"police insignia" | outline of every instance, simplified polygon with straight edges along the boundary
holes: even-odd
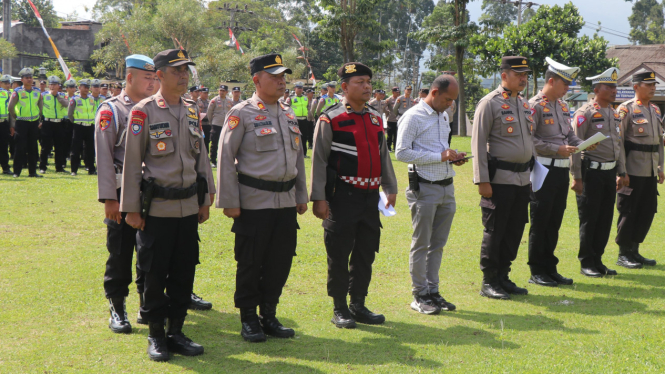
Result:
[[[509,95],[507,92],[502,92],[502,97],[506,100],[508,100],[510,96]]]
[[[640,100],[636,100],[636,102],[635,103],[640,106],[642,106],[643,105],[641,101]]]
[[[261,115],[259,115],[255,117],[255,120],[258,121],[262,121],[266,119],[268,117]]]
[[[596,124],[597,129],[601,129],[603,128],[603,124],[601,122],[600,124]]]
[[[647,123],[647,120],[645,119],[639,119],[635,121],[635,122],[639,124],[643,124]]]
[[[594,113],[593,116],[593,118],[601,118],[603,117],[601,113]]]
[[[166,104],[164,99],[161,98],[156,101],[156,102],[158,106],[158,107],[162,108],[166,108]]]
[[[171,137],[172,135],[172,134],[171,130],[167,130],[164,132],[167,137]]]
[[[532,122],[533,122],[533,117],[532,116],[528,116],[527,119]]]
[[[355,64],[350,64],[345,67],[345,73],[348,74],[353,73],[357,71],[356,66]]]
[[[526,109],[529,109],[529,105],[527,103],[523,103],[523,107]]]
[[[107,129],[110,125],[110,121],[112,120],[113,114],[110,110],[104,110],[100,112],[100,129],[103,131]]]
[[[298,145],[299,145],[300,141],[300,137],[299,136],[295,138],[295,144]]]
[[[166,148],[166,143],[163,141],[159,141],[156,145],[158,151],[164,151]]]
[[[301,134],[301,132],[298,126],[290,126],[290,128],[294,133]]]
[[[278,64],[282,64],[282,58],[281,60],[280,56],[276,56],[275,58],[275,62]]]
[[[505,118],[506,121],[511,122],[515,120],[514,117],[510,116],[509,116]]]
[[[131,130],[133,135],[139,135],[142,131],[144,124],[145,119],[147,118],[147,114],[143,112],[138,110],[135,110],[131,112]]]
[[[640,109],[636,108],[635,108],[633,112],[636,114],[642,113],[642,111]]]
[[[131,103],[131,99],[126,95],[124,97],[124,101],[127,103]]]
[[[548,108],[544,107],[543,110],[544,113],[549,113],[551,110]]]
[[[506,110],[511,108],[510,107],[510,106],[506,104],[503,104],[501,107],[501,108]]]
[[[375,125],[379,126],[379,121],[377,117],[374,115],[370,115],[371,122]]]
[[[599,110],[601,109],[599,104],[595,102],[593,104],[594,109]]]
[[[639,133],[643,133],[644,132],[644,128],[642,127],[641,126],[638,130]]]
[[[261,110],[262,110],[266,111],[266,107],[265,106],[262,102],[258,102],[257,105],[257,107]]]
[[[197,113],[196,112],[194,108],[190,107],[188,107],[188,111],[193,114]]]
[[[240,120],[240,118],[235,116],[230,116],[227,121],[229,126],[230,131],[231,130],[235,129],[238,125]]]
[[[533,125],[530,125],[530,131],[533,132]]]
[[[186,58],[185,57],[183,52],[181,51],[180,50],[177,54],[177,58],[178,57],[182,59]]]
[[[514,130],[512,126],[510,126],[507,128],[507,132],[509,133],[513,133]]]
[[[260,134],[263,135],[267,135],[273,133],[273,129],[271,128],[264,128],[260,130]]]
[[[195,149],[199,149],[200,145],[199,146],[199,141],[195,141],[194,145]]]
[[[577,125],[579,127],[587,121],[585,120],[587,120],[585,116],[580,115],[579,117],[578,115],[576,119]]]
[[[325,116],[321,116],[319,119],[319,120],[330,124],[330,120]]]
[[[545,107],[547,104],[547,102],[546,101],[542,101],[538,104],[541,106]]]
[[[536,114],[536,110],[533,108],[529,110],[531,111],[530,112],[532,116]]]
[[[615,112],[614,114],[613,112],[614,117],[618,119],[622,117],[621,116],[620,114]]]
[[[295,116],[294,115],[290,113],[286,113],[286,117],[290,119],[295,119]]]

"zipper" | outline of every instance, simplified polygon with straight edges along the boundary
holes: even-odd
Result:
[[[368,148],[368,152],[370,161],[370,169],[367,186],[367,190],[369,191],[371,183],[370,184],[372,173],[372,164],[373,166],[372,159],[372,155],[367,131],[367,127],[364,118],[364,114],[360,115],[363,122],[366,138]]]

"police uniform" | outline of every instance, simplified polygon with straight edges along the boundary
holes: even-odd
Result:
[[[43,99],[43,122],[40,130],[41,138],[41,148],[39,169],[41,173],[45,173],[48,163],[48,158],[55,147],[55,155],[54,160],[56,172],[64,172],[63,166],[66,162],[66,156],[64,152],[64,140],[65,131],[63,121],[67,115],[68,101],[65,94],[62,92],[53,93],[47,91],[42,93]],[[56,76],[52,76],[48,78],[49,84],[60,84],[61,80]]]
[[[212,126],[211,125],[208,117],[207,116],[207,112],[209,105],[210,101],[207,99],[203,100],[200,96],[197,100],[197,104],[201,115],[201,128],[203,129],[204,137],[204,142],[206,147],[206,151],[210,149],[211,135]],[[199,87],[198,91],[203,92],[208,92],[208,88],[204,87]]]
[[[123,168],[120,207],[121,212],[141,212],[145,219],[144,229],[137,232],[137,265],[144,273],[144,304],[141,308],[141,315],[149,324],[149,354],[151,359],[159,361],[168,360],[168,351],[189,355],[203,354],[203,347],[192,342],[182,334],[182,328],[190,302],[196,266],[199,262],[198,216],[200,208],[211,205],[208,187],[212,178],[209,159],[204,145],[198,119],[200,115],[195,102],[181,99],[177,105],[169,105],[160,92],[145,99],[132,108],[129,115]],[[193,65],[184,50],[172,49],[158,53],[153,59],[156,71],[165,66]],[[164,318],[168,318],[167,338],[164,335]]]
[[[71,158],[71,152],[73,137],[73,122],[69,117],[68,112],[63,119],[64,137],[63,145],[65,157],[69,159]],[[77,95],[74,94],[70,95],[67,91],[67,88],[76,88],[77,84],[76,80],[70,79],[65,82],[65,97],[68,102],[68,107],[71,99]],[[66,166],[66,162],[62,164],[62,169],[64,170]]]
[[[397,128],[397,117],[393,109],[398,97],[392,96],[385,100],[385,113],[387,117],[387,146],[389,151],[393,151],[396,144]],[[399,87],[393,87],[391,92],[395,93],[395,92],[399,93]]]
[[[559,232],[566,207],[569,185],[569,176],[570,162],[569,158],[558,154],[559,147],[563,145],[577,146],[583,142],[575,134],[571,126],[571,118],[567,104],[562,100],[551,100],[542,91],[529,100],[534,121],[533,134],[533,140],[537,153],[537,160],[549,170],[541,189],[536,192],[531,191],[530,212],[531,224],[529,234],[529,264],[532,276],[529,282],[540,285],[553,286],[560,284],[572,284],[572,279],[562,277],[557,270],[558,259],[554,253],[558,240]],[[548,69],[562,79],[569,83],[575,79],[581,68],[576,67],[569,67],[554,61],[547,57]]]
[[[107,97],[100,93],[96,96],[95,97],[93,93],[92,95],[92,89],[90,94],[93,98],[95,103],[95,107],[98,109],[102,102],[104,102],[107,98]],[[94,79],[92,80],[91,81],[91,87],[97,87],[101,88],[101,81],[98,79]]]
[[[336,88],[336,82],[329,82],[326,86],[329,90],[332,89],[334,94],[326,94],[321,97],[318,103],[316,110],[316,116],[319,116],[322,112],[336,104],[340,102],[339,96],[334,93]]]
[[[583,193],[576,196],[578,209],[580,247],[578,257],[581,263],[582,274],[594,277],[616,274],[616,271],[607,268],[602,262],[602,258],[611,230],[616,194],[616,175],[625,175],[625,168],[622,157],[623,149],[621,138],[621,120],[619,114],[610,106],[603,108],[594,99],[577,110],[573,119],[573,126],[577,137],[584,140],[598,133],[611,137],[600,142],[595,150],[591,151],[586,150],[572,156],[571,172],[576,180],[583,180]],[[619,69],[611,68],[599,75],[585,79],[592,80],[593,85],[600,84],[616,85]]]
[[[403,114],[415,104],[415,100],[413,98],[402,95],[396,99],[394,104],[391,109],[394,114],[397,121],[400,119]],[[406,86],[405,90],[411,89],[411,86]]]
[[[312,138],[313,128],[313,124],[308,120],[310,101],[305,94],[303,89],[301,95],[296,95],[290,99],[290,104],[298,121],[298,125],[302,133],[303,145],[302,143],[301,147],[306,158],[307,156],[307,141]],[[296,82],[295,87],[303,88],[303,82]]]
[[[386,109],[386,101],[384,100],[379,100],[379,99],[375,97],[368,102],[368,106],[369,105],[372,107],[382,116]],[[377,90],[377,94],[381,94],[381,90]]]
[[[81,154],[84,153],[83,159],[85,166],[88,171],[88,174],[92,175],[96,174],[96,169],[94,163],[95,159],[94,138],[94,122],[97,107],[95,99],[89,92],[84,99],[80,94],[72,98],[69,103],[68,116],[73,123],[72,153],[71,156],[71,175],[76,176],[80,166]],[[79,82],[79,86],[83,85],[90,86],[90,79],[84,79]]]
[[[511,264],[516,258],[525,225],[528,221],[528,208],[530,188],[530,172],[536,154],[532,138],[532,132],[534,121],[528,102],[519,95],[511,96],[511,92],[501,86],[481,99],[477,106],[474,122],[471,145],[473,154],[474,184],[491,183],[492,198],[481,197],[480,204],[484,229],[481,251],[480,268],[483,272],[483,283],[481,295],[493,298],[508,299],[510,294],[526,294],[527,290],[516,286],[509,278]],[[530,72],[526,58],[519,56],[503,56],[501,69],[510,69],[516,72]]]
[[[222,97],[218,95],[210,101],[210,103],[207,109],[207,116],[211,125],[210,135],[212,144],[210,150],[210,158],[213,165],[217,165],[217,153],[219,140],[226,116],[229,110],[234,106],[233,102],[225,97]],[[219,89],[228,92],[228,86],[224,85],[220,85]]]
[[[8,149],[10,138],[10,124],[8,110],[8,103],[12,92],[0,87],[0,165],[2,168],[4,174],[12,175],[9,165],[9,156]],[[7,75],[4,75],[0,78],[0,82],[7,83],[11,83],[11,76]]]
[[[284,105],[290,106],[290,100],[289,93],[290,93],[289,89],[285,89],[285,96],[279,99],[278,98],[278,102]]]
[[[131,110],[136,104],[123,89],[120,95],[113,97],[101,104],[95,118],[95,144],[98,173],[98,201],[103,203],[107,200],[115,200],[120,201],[122,176],[127,130],[127,119]],[[121,223],[105,218],[104,222],[107,226],[107,241],[106,245],[109,252],[104,277],[104,287],[105,295],[109,302],[110,318],[109,327],[113,332],[122,333],[131,332],[131,325],[128,320],[125,305],[125,299],[128,295],[129,291],[128,287],[132,281],[132,263],[134,250],[136,243],[136,230],[125,222],[126,213],[122,213]],[[126,58],[126,67],[136,69],[154,72],[154,61],[148,57],[141,55],[131,55]],[[136,279],[137,291],[140,296],[140,304],[143,305],[143,274],[137,266],[136,271]],[[139,323],[143,322],[139,316]]]
[[[255,93],[253,97],[233,107],[227,116],[220,140],[217,175],[218,185],[216,200],[216,208],[240,208],[240,216],[235,219],[231,230],[235,235],[235,259],[237,263],[235,300],[235,306],[240,309],[243,339],[254,342],[265,340],[265,334],[281,337],[292,337],[295,331],[283,327],[276,318],[276,307],[290,272],[293,257],[296,253],[298,223],[296,205],[307,203],[306,181],[301,131],[292,108],[281,103],[267,104]],[[283,64],[280,54],[270,54],[253,58],[250,63],[251,74],[264,71],[270,74],[291,73]],[[260,326],[256,311],[257,305],[263,318]]]
[[[389,153],[386,144],[381,114],[367,105],[359,112],[355,112],[345,98],[341,102],[331,107],[322,114],[315,129],[311,181],[311,201],[327,201],[329,205],[329,217],[322,222],[328,262],[327,292],[333,299],[335,307],[332,322],[338,327],[355,327],[355,322],[375,324],[384,323],[385,317],[371,312],[364,306],[371,278],[373,263],[380,244],[381,224],[377,207],[379,203],[379,185],[388,194],[397,194],[397,183]],[[339,68],[338,75],[342,80],[356,76],[372,76],[372,70],[359,62],[350,62]],[[350,293],[351,308],[347,307],[347,297]]]
[[[644,240],[650,228],[657,209],[657,186],[659,173],[663,172],[663,126],[660,108],[653,103],[643,102],[636,97],[620,105],[618,109],[621,120],[621,126],[625,156],[625,165],[626,173],[629,177],[630,185],[619,189],[617,197],[617,205],[619,216],[617,223],[617,235],[615,241],[619,246],[619,252],[618,265],[634,268],[631,264],[637,263],[643,265],[657,265],[655,260],[645,258],[639,254],[639,246]],[[650,71],[633,75],[633,84],[645,83],[649,84],[656,83],[655,73]]]
[[[12,120],[9,125],[15,128],[16,133],[15,140],[14,177],[20,176],[23,167],[26,162],[26,153],[29,173],[29,177],[42,177],[37,172],[38,147],[39,131],[39,122],[42,115],[42,110],[43,102],[41,93],[36,87],[30,87],[29,90],[22,86],[16,88],[11,96],[8,105],[9,114]],[[33,69],[29,68],[24,68],[19,73],[20,77],[33,76]]]
[[[236,101],[232,99],[231,98],[232,106],[234,106],[242,102],[243,101],[241,97],[238,97],[240,98]],[[235,86],[234,88],[233,86],[232,92],[241,92],[241,88],[239,86]]]

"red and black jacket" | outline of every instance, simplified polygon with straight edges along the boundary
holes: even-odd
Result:
[[[339,178],[359,189],[374,190],[379,189],[382,171],[380,150],[385,139],[382,120],[379,114],[366,105],[361,115],[354,112],[348,104],[338,103],[327,110],[321,115],[321,120],[331,123],[333,138],[328,162],[328,166],[335,169]]]

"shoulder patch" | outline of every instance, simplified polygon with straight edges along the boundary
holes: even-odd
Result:
[[[319,120],[327,123],[330,124],[330,119],[326,116],[321,116],[319,119]]]
[[[576,122],[578,127],[581,127],[586,121],[587,120],[585,116],[581,115],[577,115],[579,116],[576,116]]]
[[[138,135],[142,132],[147,114],[142,111],[138,110],[133,110],[130,115],[131,120],[130,123],[131,131],[133,135]]]
[[[229,116],[229,118],[227,120],[228,125],[230,130],[231,130],[235,129],[238,125],[240,121],[240,118],[236,116]]]
[[[291,119],[295,119],[295,116],[294,115],[290,113],[287,113],[285,114],[287,118]]]
[[[113,117],[113,112],[109,110],[102,110],[101,112],[100,110],[99,125],[101,130],[104,131],[108,128],[109,128],[111,121]]]
[[[166,108],[166,104],[164,99],[162,98],[160,98],[156,100],[156,102],[157,106],[161,108]]]

